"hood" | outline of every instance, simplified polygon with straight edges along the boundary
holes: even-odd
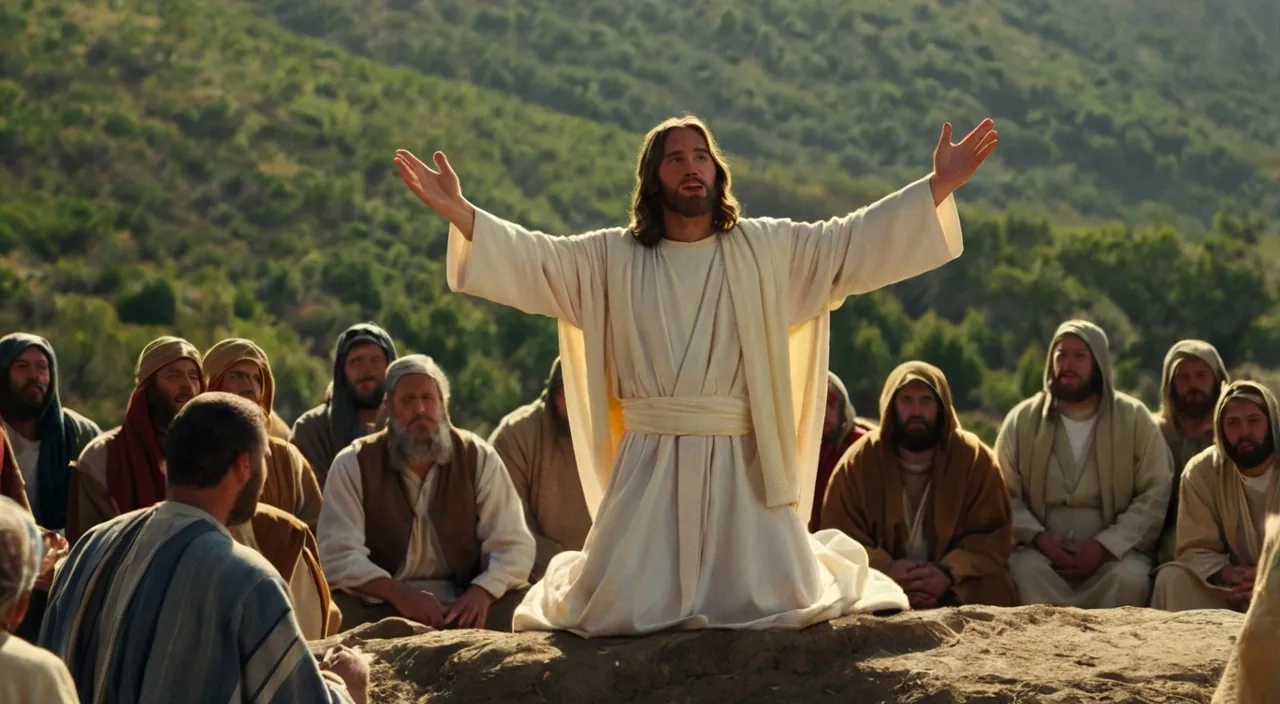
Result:
[[[181,359],[190,359],[203,373],[203,359],[198,350],[190,343],[184,339],[170,336],[164,336],[152,341],[140,353],[135,369],[135,385],[139,387],[153,377],[159,370]]]
[[[1172,380],[1178,364],[1187,358],[1197,358],[1206,363],[1218,378],[1221,386],[1227,385],[1231,380],[1225,365],[1217,350],[1209,343],[1196,339],[1188,339],[1177,342],[1167,353],[1163,363],[1161,381],[1161,405],[1159,415],[1161,419],[1170,420],[1176,417],[1173,395]]]
[[[549,403],[551,398],[551,394],[564,385],[560,357],[557,356],[552,363],[543,389],[539,397],[542,400]]]
[[[823,442],[827,442],[844,437],[854,425],[857,419],[856,412],[846,387],[838,376],[834,372],[828,371],[828,382],[836,391],[843,401],[840,421],[830,436],[823,438]]]
[[[206,352],[204,356],[204,371],[206,379],[206,388],[211,390],[220,388],[224,376],[229,369],[244,360],[255,362],[263,373],[263,392],[261,403],[264,412],[269,414],[273,411],[274,397],[274,378],[268,357],[264,350],[250,340],[241,338],[231,338],[220,342]]]
[[[345,362],[352,348],[360,344],[371,343],[379,346],[386,354],[388,365],[398,358],[395,346],[389,334],[379,326],[370,322],[352,325],[340,335],[335,346],[334,363],[332,371],[332,385],[329,393],[334,404],[351,406],[350,389],[345,377]]]
[[[1043,382],[1043,392],[1052,399],[1051,384],[1053,378],[1052,361],[1054,348],[1061,339],[1069,335],[1073,335],[1083,340],[1089,348],[1097,366],[1101,371],[1103,383],[1103,395],[1105,399],[1113,399],[1115,394],[1114,385],[1114,374],[1107,335],[1100,327],[1091,322],[1083,320],[1071,320],[1061,324],[1056,331],[1049,346],[1044,369]],[[1055,404],[1045,404],[1046,413],[1051,410]]]
[[[918,380],[930,387],[937,396],[940,403],[940,416],[944,423],[941,436],[944,447],[948,439],[962,428],[953,405],[951,388],[943,372],[935,366],[919,361],[910,361],[900,365],[889,374],[880,397],[880,419],[879,432],[882,437],[892,442],[893,420],[893,400],[899,390],[912,381]]]
[[[50,377],[49,386],[44,405],[37,423],[41,428],[41,437],[45,437],[43,430],[47,419],[61,426],[62,418],[58,381],[58,368],[56,355],[50,342],[44,338],[26,333],[12,333],[0,339],[0,371],[4,372],[4,377],[0,379],[0,383],[8,384],[8,371],[15,360],[29,348],[36,347],[42,351],[48,360]]]
[[[1222,414],[1228,402],[1237,398],[1245,398],[1264,408],[1268,416],[1272,441],[1280,447],[1280,412],[1275,395],[1265,386],[1256,382],[1243,380],[1230,383],[1223,391],[1215,408],[1214,415],[1214,443],[1219,461],[1224,461],[1228,458],[1222,424]]]

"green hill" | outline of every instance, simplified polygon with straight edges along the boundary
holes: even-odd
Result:
[[[533,395],[556,348],[553,324],[448,292],[443,280],[444,224],[418,204],[394,176],[393,149],[448,150],[471,200],[501,215],[557,234],[622,222],[639,136],[656,118],[687,108],[704,113],[734,152],[735,179],[749,214],[817,218],[850,210],[927,170],[938,123],[947,118],[963,126],[992,111],[1001,122],[1000,160],[960,194],[968,234],[966,256],[936,273],[848,303],[835,315],[832,359],[867,415],[887,369],[904,356],[926,357],[945,366],[964,410],[996,417],[1038,380],[1042,343],[1061,318],[1083,311],[1111,329],[1127,386],[1150,392],[1150,376],[1168,344],[1180,336],[1203,336],[1220,345],[1230,364],[1280,365],[1274,294],[1258,247],[1274,193],[1276,112],[1274,51],[1234,73],[1223,67],[1179,74],[1178,61],[1141,48],[1174,36],[1178,51],[1201,27],[1181,10],[1139,32],[1141,2],[1117,3],[1109,36],[1064,9],[1037,13],[1001,2],[860,5],[856,13],[821,13],[828,4],[798,0],[729,7],[730,3],[542,3],[537,13],[501,3],[232,2],[224,0],[19,0],[0,11],[0,330],[31,329],[49,335],[62,355],[64,395],[106,425],[122,418],[136,352],[154,335],[175,331],[203,347],[230,333],[254,337],[269,350],[278,379],[278,409],[290,419],[320,399],[336,332],[362,318],[382,322],[403,350],[430,352],[455,379],[455,421],[485,432],[506,411]],[[1214,56],[1245,56],[1265,21],[1238,27],[1236,10],[1223,10]],[[1127,90],[1094,80],[1107,38],[1115,52],[1154,62],[1132,72]],[[1144,185],[1133,154],[1107,145],[1144,130],[1147,155],[1173,164],[1165,179]],[[1097,219],[1173,221],[1178,228],[1064,227]],[[1020,85],[1023,113],[989,92]],[[1161,97],[1173,80],[1186,83],[1178,103]],[[1041,137],[1052,158],[1039,158],[1027,141]],[[932,75],[946,65],[977,82]],[[1225,195],[1238,203],[1215,222]],[[751,31],[761,44],[733,40]],[[991,215],[1011,203],[1019,214]]]

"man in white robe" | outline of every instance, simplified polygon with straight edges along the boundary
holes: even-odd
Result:
[[[931,175],[851,215],[814,224],[767,218],[740,220],[725,162],[703,122],[688,116],[665,121],[650,132],[641,150],[631,225],[562,239],[531,232],[470,205],[443,153],[434,154],[438,173],[404,150],[396,154],[403,179],[420,200],[451,222],[446,270],[451,289],[558,319],[569,419],[585,498],[595,523],[583,549],[557,554],[515,613],[514,630],[567,630],[586,637],[646,633],[669,628],[799,628],[854,612],[909,608],[906,596],[887,576],[870,568],[865,548],[838,531],[807,533],[827,382],[829,310],[849,295],[871,291],[939,267],[959,255],[963,245],[952,193],[971,176],[997,143],[993,122],[985,121],[956,146],[950,142],[950,125],[944,126]]]

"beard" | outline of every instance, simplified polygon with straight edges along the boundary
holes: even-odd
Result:
[[[409,427],[421,420],[426,420],[426,416],[417,416],[404,425],[396,417],[391,417],[388,422],[388,434],[389,452],[393,462],[402,467],[443,464],[451,460],[452,450],[452,441],[447,414],[440,422],[434,424],[430,430],[417,430]]]
[[[252,519],[255,514],[261,492],[265,483],[266,475],[265,466],[261,471],[255,472],[250,480],[240,490],[228,515],[227,525],[233,526],[242,524]]]
[[[1176,411],[1186,417],[1195,420],[1205,419],[1214,411],[1221,392],[1220,388],[1210,394],[1198,389],[1191,389],[1185,396],[1178,393],[1176,389],[1172,390],[1172,401]]]
[[[940,443],[942,436],[943,423],[941,417],[937,418],[930,424],[919,416],[912,416],[904,420],[895,414],[893,420],[893,438],[896,445],[901,449],[911,452],[923,452],[934,448]]]
[[[170,398],[164,395],[156,385],[152,384],[148,389],[146,393],[149,414],[154,427],[161,432],[165,432],[183,405],[194,397],[185,391],[181,392],[177,398]]]
[[[1275,453],[1275,444],[1273,438],[1269,432],[1264,441],[1260,443],[1253,442],[1252,439],[1247,439],[1235,444],[1226,444],[1226,454],[1238,468],[1246,470],[1257,468],[1267,461]]]
[[[34,420],[44,412],[48,398],[48,387],[37,381],[30,381],[21,387],[15,387],[11,381],[5,385],[0,393],[0,415],[6,419],[18,422],[24,422]]]
[[[1054,377],[1050,384],[1050,391],[1054,398],[1067,403],[1078,403],[1101,394],[1103,390],[1102,377],[1096,369],[1091,372],[1089,377],[1072,386],[1066,385],[1060,375]]]
[[[354,404],[358,409],[365,410],[376,409],[383,404],[385,393],[385,382],[372,377],[359,378],[355,383],[346,382]],[[364,394],[358,391],[357,385],[366,381],[375,382],[375,387]]]
[[[704,187],[704,195],[699,196],[685,195],[680,192],[679,188],[675,189],[662,188],[662,202],[665,208],[684,217],[697,217],[712,213],[714,202],[711,187],[699,179],[694,179]]]

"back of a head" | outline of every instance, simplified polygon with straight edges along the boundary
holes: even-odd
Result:
[[[10,608],[32,589],[38,573],[43,551],[40,532],[30,514],[15,502],[7,497],[0,496],[0,616],[7,614]]]
[[[166,434],[167,481],[170,485],[197,488],[210,488],[222,481],[241,453],[258,453],[264,451],[267,440],[265,414],[259,406],[239,396],[222,392],[207,392],[196,397],[186,404],[175,417]]]

